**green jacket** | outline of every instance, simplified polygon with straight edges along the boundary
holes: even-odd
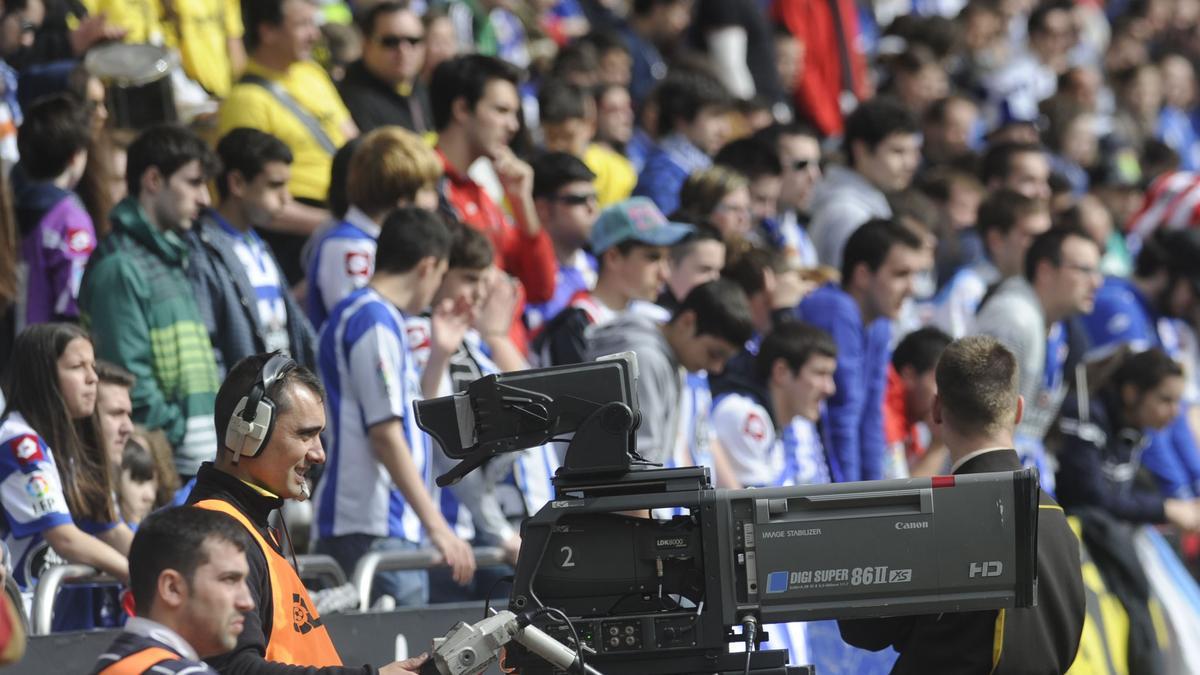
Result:
[[[83,323],[91,332],[97,357],[125,367],[138,378],[131,394],[134,420],[150,429],[163,429],[175,451],[176,466],[182,475],[194,475],[203,461],[212,461],[217,447],[213,410],[219,383],[213,349],[185,273],[187,246],[174,232],[162,232],[150,224],[135,198],[126,198],[111,211],[112,231],[92,253],[81,287],[79,302]]]

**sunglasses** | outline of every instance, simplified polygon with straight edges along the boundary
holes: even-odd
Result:
[[[390,49],[397,49],[402,43],[406,43],[411,47],[416,47],[422,44],[424,40],[423,36],[386,35],[377,39],[378,43],[385,48]]]
[[[556,196],[555,200],[570,206],[579,206],[587,204],[593,204],[597,202],[598,198],[596,193],[569,193]]]

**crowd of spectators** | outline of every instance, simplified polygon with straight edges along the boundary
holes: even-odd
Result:
[[[563,448],[550,445],[499,459],[449,491],[433,486],[447,461],[413,419],[413,401],[459,391],[478,376],[634,351],[640,359],[638,453],[665,466],[708,465],[718,487],[763,487],[931,475],[954,470],[932,419],[937,356],[953,337],[990,334],[1016,354],[1023,405],[1015,450],[1066,508],[1200,534],[1200,133],[1200,5],[1192,0],[936,0],[351,0],[3,0],[0,23],[0,301],[0,509],[12,578],[28,594],[48,563],[86,563],[125,579],[132,529],[155,508],[183,501],[196,475],[224,441],[216,394],[229,369],[246,356],[278,350],[318,374],[327,392],[324,466],[310,468],[312,546],[350,570],[368,551],[436,547],[447,569],[383,574],[374,599],[388,607],[483,596],[471,546],[500,545],[515,562],[521,520],[546,503]],[[163,78],[117,77],[103,66],[151,53],[171,68]],[[120,623],[113,606],[80,599],[64,627]]]

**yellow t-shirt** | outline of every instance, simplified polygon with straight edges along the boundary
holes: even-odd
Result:
[[[176,20],[166,24],[168,46],[179,50],[185,73],[217,98],[225,98],[234,82],[228,47],[228,40],[242,38],[243,30],[239,0],[174,0]]]
[[[89,15],[93,16],[104,13],[108,23],[125,28],[128,32],[123,41],[130,44],[142,44],[146,43],[162,45],[166,39],[161,18],[163,12],[159,0],[81,0]],[[179,0],[181,5],[198,0]]]
[[[637,175],[630,161],[622,155],[604,146],[592,143],[585,152],[583,162],[596,175],[595,184],[599,206],[602,208],[630,198],[637,181]]]
[[[294,157],[289,188],[295,197],[323,201],[327,199],[332,159],[332,154],[322,147],[299,119],[277,101],[269,91],[254,84],[235,84],[220,107],[217,133],[222,136],[233,128],[250,127],[275,135],[290,147]],[[309,61],[293,64],[286,73],[272,71],[250,59],[245,72],[279,82],[286,92],[317,121],[336,147],[341,147],[347,141],[342,131],[350,116],[330,78],[320,66]]]

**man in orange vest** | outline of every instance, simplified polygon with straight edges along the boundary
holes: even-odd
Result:
[[[243,613],[255,608],[246,581],[248,570],[245,552],[250,543],[243,529],[232,519],[217,512],[183,507],[157,512],[142,522],[130,548],[130,584],[136,616],[128,621],[123,632],[99,658],[92,675],[136,675],[146,672],[163,673],[216,674],[213,670],[197,659],[232,650],[244,626]]]
[[[245,674],[296,673],[290,666],[307,666],[306,675],[336,675],[363,674],[398,675],[414,673],[424,659],[420,657],[386,665],[378,670],[372,666],[344,667],[313,602],[283,548],[280,538],[268,524],[269,515],[288,499],[307,500],[311,492],[307,471],[326,460],[319,436],[325,427],[324,387],[312,372],[278,353],[252,355],[237,363],[229,372],[215,399],[216,434],[221,444],[215,463],[202,464],[187,503],[200,508],[225,513],[239,522],[251,538],[245,554],[249,570],[247,581],[255,608],[244,615],[244,627],[231,651],[208,660],[218,671]]]

